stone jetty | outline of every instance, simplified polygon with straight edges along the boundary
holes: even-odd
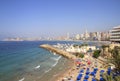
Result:
[[[76,59],[76,56],[63,50],[57,48],[52,46],[53,45],[44,44],[42,45],[40,45],[40,47],[46,49],[50,51],[55,52],[55,53],[65,57],[69,59]]]

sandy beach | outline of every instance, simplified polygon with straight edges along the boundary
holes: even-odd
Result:
[[[75,61],[73,64],[70,69],[69,68],[66,72],[65,71],[63,75],[61,75],[57,78],[58,79],[54,81],[70,81],[70,80],[72,81],[76,81],[78,75],[80,71],[80,70],[84,68],[84,71],[83,76],[81,80],[82,81],[83,81],[86,74],[86,70],[88,67],[91,73],[94,69],[94,68],[98,68],[98,70],[96,74],[96,78],[99,79],[100,79],[100,71],[102,70],[106,71],[107,70],[103,67],[101,66],[103,66],[99,61],[94,59],[95,58],[90,57],[87,55],[85,55],[85,57],[83,61],[82,62],[83,66],[82,64],[77,70],[77,67],[75,63]],[[87,64],[87,60],[90,59],[92,61],[90,65]],[[93,76],[90,75],[88,81],[92,81]],[[95,63],[97,63],[97,66],[95,66]]]

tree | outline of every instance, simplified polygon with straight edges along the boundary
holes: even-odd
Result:
[[[75,54],[76,56],[77,57],[83,58],[84,56],[84,54],[78,53]]]
[[[79,54],[80,59],[81,58],[84,58],[84,54]]]
[[[95,58],[98,58],[100,56],[100,52],[102,51],[99,50],[95,50],[93,54],[94,59]]]

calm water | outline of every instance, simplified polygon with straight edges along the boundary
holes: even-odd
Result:
[[[0,42],[0,81],[19,81],[20,79],[26,81],[32,81],[36,78],[39,78],[39,81],[41,77],[50,71],[52,71],[52,68],[55,67],[61,66],[61,68],[64,67],[62,68],[66,67],[61,65],[60,64],[64,63],[66,59],[61,57],[57,55],[55,55],[44,49],[40,48],[39,49],[39,45],[44,44],[49,44],[66,43],[76,43],[80,44],[84,42],[74,42],[56,41],[45,41],[31,42],[27,42],[23,41],[25,42]],[[61,61],[61,63],[57,63],[59,62],[60,59]],[[92,44],[94,43],[90,43],[88,44]],[[58,64],[60,65],[57,65]]]

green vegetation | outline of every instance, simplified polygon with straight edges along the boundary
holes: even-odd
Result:
[[[74,44],[73,47],[78,47],[80,45]]]
[[[77,45],[79,44],[75,44],[72,46],[76,48],[77,47],[81,48],[83,46],[88,46],[88,44],[84,43],[85,44]]]
[[[88,44],[84,43],[85,44],[81,44],[81,46],[88,46]]]
[[[84,58],[84,54],[78,53],[74,54],[76,55],[76,57]]]
[[[103,77],[105,81],[113,81],[112,75],[108,75],[106,72],[104,75],[103,73]]]
[[[99,50],[95,50],[93,54],[94,59],[95,58],[98,58],[100,56],[100,52],[102,51]]]
[[[111,52],[111,55],[112,59],[111,57],[110,62],[114,64],[116,68],[116,70],[120,72],[120,47],[117,46],[115,47],[114,48]]]
[[[84,54],[80,54],[79,56],[80,58],[84,58]]]
[[[120,76],[115,76],[115,77],[114,79],[112,75],[113,74],[109,75],[105,73],[106,74],[103,74],[104,81],[120,81]]]
[[[116,46],[116,47],[113,48],[115,49],[110,49],[109,51],[111,54],[111,58],[107,58],[110,60],[107,62],[114,64],[115,66],[114,72],[119,71],[120,73],[120,47]],[[104,75],[103,73],[103,79],[104,77],[105,81],[120,81],[120,76],[115,76],[115,78],[113,78],[112,72],[111,75],[109,75],[105,73]]]

